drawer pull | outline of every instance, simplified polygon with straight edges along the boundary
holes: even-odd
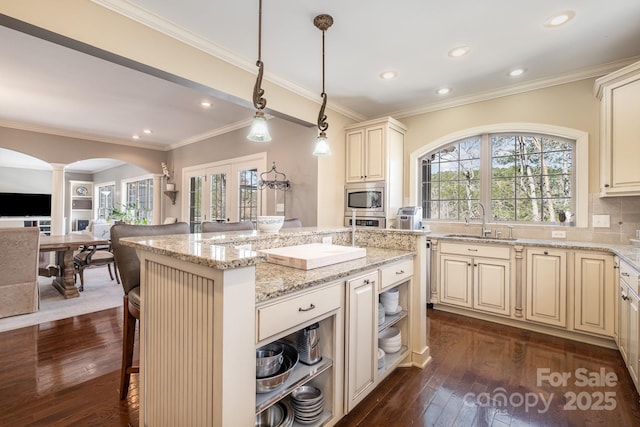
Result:
[[[621,275],[627,277],[629,277],[629,274],[626,272],[621,272]]]
[[[477,249],[468,248],[468,251],[476,252],[479,250]]]
[[[310,311],[316,308],[316,307],[312,302],[308,308],[305,308],[299,307],[299,312],[305,312]]]
[[[401,271],[396,271],[396,275],[405,274],[405,271],[403,270],[399,270]]]

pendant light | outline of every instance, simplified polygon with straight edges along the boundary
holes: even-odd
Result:
[[[314,17],[314,25],[322,31],[322,91],[321,96],[323,100],[319,113],[317,125],[318,125],[319,132],[313,153],[314,156],[329,156],[331,152],[327,139],[326,132],[329,126],[326,120],[325,110],[327,102],[327,95],[325,91],[325,31],[333,25],[333,19],[330,15],[324,14]]]
[[[262,0],[259,0],[259,15],[258,38],[258,59],[256,63],[258,69],[258,73],[253,93],[253,102],[256,112],[247,139],[256,142],[268,142],[272,140],[268,128],[266,118],[263,111],[268,101],[263,97],[264,91],[261,87],[264,65],[261,59],[262,6]]]

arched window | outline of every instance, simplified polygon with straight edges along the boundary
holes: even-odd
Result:
[[[578,154],[581,148],[580,158],[585,158],[586,134],[577,132],[577,138],[529,131],[503,131],[494,126],[497,131],[468,135],[446,142],[441,141],[436,147],[417,157],[418,165],[419,202],[423,209],[423,217],[428,220],[463,221],[469,219],[478,219],[482,210],[479,205],[483,206],[487,220],[495,222],[543,224],[581,225],[583,219],[578,223],[575,213],[586,199],[587,194],[578,195],[578,187],[585,194],[587,171],[582,170],[579,178],[576,171],[579,162],[585,170],[586,161],[577,162]]]

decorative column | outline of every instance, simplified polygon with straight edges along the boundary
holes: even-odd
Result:
[[[152,224],[158,225],[163,223],[162,217],[164,212],[164,201],[162,197],[163,193],[163,175],[154,174],[153,179],[153,197]]]
[[[51,164],[53,168],[52,181],[51,213],[51,235],[62,235],[66,234],[65,225],[64,209],[65,189],[65,176],[64,169],[66,165],[55,163],[56,164]]]
[[[523,255],[524,247],[520,245],[517,245],[513,248],[515,249],[516,273],[516,283],[515,285],[516,297],[515,316],[519,318],[523,318],[523,301],[522,286],[523,288],[522,279],[522,273]]]

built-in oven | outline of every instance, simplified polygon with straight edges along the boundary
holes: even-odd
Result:
[[[382,228],[386,228],[386,219],[382,217],[355,217],[355,223],[356,227],[363,227]],[[345,217],[345,226],[351,227],[353,223],[353,218],[353,216]]]
[[[379,217],[383,219],[386,217],[385,206],[386,201],[385,186],[385,181],[372,182],[354,183],[345,185],[345,197],[344,201],[345,209],[345,217],[351,217],[355,209],[357,217]]]

